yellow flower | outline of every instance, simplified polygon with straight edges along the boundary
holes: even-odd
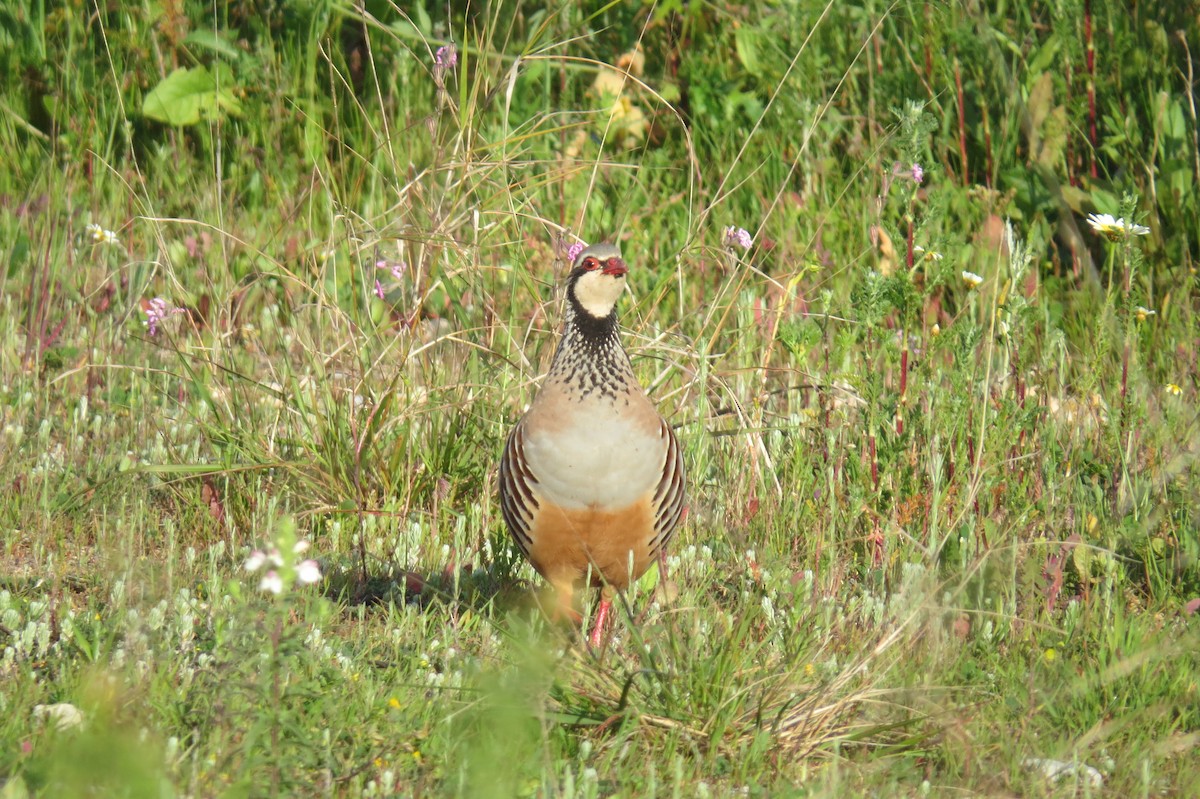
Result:
[[[969,289],[973,289],[981,285],[984,279],[979,275],[969,271],[964,270],[961,274],[963,282]]]
[[[932,326],[930,333],[932,337],[938,337],[941,333],[940,324],[936,323]]]
[[[1169,394],[1175,396],[1180,396],[1183,392],[1182,388],[1178,385],[1173,383],[1169,383],[1165,385],[1164,390]]]
[[[397,698],[393,696],[388,701],[388,706],[393,709],[397,710],[401,708],[401,704]]]
[[[1138,322],[1145,322],[1150,317],[1156,315],[1156,311],[1138,305],[1135,310],[1135,315]]]
[[[1043,657],[1046,662],[1053,662],[1057,658],[1057,654],[1055,649],[1051,648],[1046,648],[1043,653]]]
[[[810,677],[815,674],[815,668],[814,664],[810,662],[805,664],[804,669],[805,676]]]

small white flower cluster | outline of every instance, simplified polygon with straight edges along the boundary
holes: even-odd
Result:
[[[666,560],[668,574],[691,577],[705,577],[713,572],[714,568],[713,555],[711,548],[707,545],[698,546],[691,544],[675,553],[668,554]]]
[[[378,780],[373,779],[367,781],[363,788],[363,796],[373,799],[373,797],[391,797],[396,795],[397,776],[394,770],[390,769],[385,769],[380,774]]]
[[[329,642],[320,628],[314,627],[306,637],[304,643],[313,652],[326,661],[336,664],[344,673],[352,676],[355,672],[356,665],[353,659]]]
[[[434,638],[427,645],[427,650],[419,655],[416,672],[417,678],[430,688],[460,688],[464,681],[464,674],[461,668],[453,667],[459,659],[459,651],[454,646],[444,646],[442,640]]]
[[[9,591],[0,591],[0,624],[12,631],[0,653],[0,676],[20,662],[47,658],[56,642],[52,639],[49,603],[39,600],[30,601],[23,609]]]
[[[296,563],[289,569],[284,568],[287,564],[278,547],[272,546],[264,550],[254,550],[247,559],[244,565],[246,571],[254,573],[265,568],[259,584],[259,590],[280,596],[292,583],[302,585],[309,585],[318,582],[321,578],[320,564],[314,559],[305,559]],[[309,548],[309,542],[300,539],[292,546],[292,555],[297,556],[303,555]]]

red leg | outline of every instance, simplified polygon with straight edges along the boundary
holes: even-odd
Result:
[[[589,642],[592,648],[599,648],[603,640],[604,629],[612,604],[612,600],[602,593],[601,596],[592,630],[589,636]]]

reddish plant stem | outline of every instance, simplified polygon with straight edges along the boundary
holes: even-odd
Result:
[[[1068,183],[1073,187],[1078,187],[1079,181],[1076,167],[1073,140],[1073,136],[1068,134],[1065,141],[1066,153],[1066,164]],[[1065,104],[1068,109],[1071,105],[1073,90],[1073,77],[1074,69],[1072,64],[1068,62],[1065,69],[1066,95]]]
[[[885,542],[881,527],[881,522],[876,516],[871,536],[872,562],[873,568],[879,569],[884,564],[884,546]]]

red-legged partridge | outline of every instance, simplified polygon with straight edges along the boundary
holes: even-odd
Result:
[[[585,579],[602,591],[590,642],[598,647],[614,590],[622,590],[645,572],[672,537],[684,509],[684,465],[678,440],[637,380],[619,338],[616,304],[625,287],[628,268],[615,244],[599,244],[586,248],[577,256],[567,279],[564,330],[548,375],[529,408],[508,437],[500,465],[499,492],[503,517],[519,548],[556,591],[560,611],[576,618],[575,591]]]

